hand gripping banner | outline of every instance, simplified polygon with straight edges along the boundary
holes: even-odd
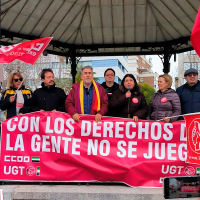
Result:
[[[134,122],[130,119],[106,117],[102,117],[101,123],[94,122],[95,116],[81,115],[81,119],[79,123],[74,121],[68,114],[57,112],[37,112],[24,115],[17,116],[2,122],[1,152],[0,175],[1,180],[45,181],[75,181],[79,182],[84,181],[98,181],[105,182],[110,181],[123,182],[131,186],[150,187],[162,187],[162,181],[163,177],[174,176],[189,176],[198,174],[200,167],[199,165],[185,163],[186,155],[186,144],[185,125],[184,121],[171,123],[167,123],[154,121],[144,121]]]

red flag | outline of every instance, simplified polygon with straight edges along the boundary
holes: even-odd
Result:
[[[36,61],[37,59],[47,46],[52,39],[52,37],[45,37],[47,38],[43,38],[25,42],[13,45],[7,46],[0,48],[0,63],[9,63],[16,59],[20,60],[24,62],[29,63],[33,65]]]
[[[200,56],[200,9],[199,9],[195,22],[193,28],[190,40],[191,40],[192,45],[197,54]]]
[[[191,163],[195,163],[200,164],[200,113],[192,113],[194,114],[184,115],[186,125],[187,143],[187,157],[186,162]]]

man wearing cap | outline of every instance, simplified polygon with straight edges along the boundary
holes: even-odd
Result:
[[[185,79],[187,82],[183,85],[179,87],[178,87],[176,91],[179,96],[181,102],[181,106],[182,114],[200,112],[200,82],[198,79],[198,71],[195,69],[191,68],[191,69],[186,70],[184,74]]]

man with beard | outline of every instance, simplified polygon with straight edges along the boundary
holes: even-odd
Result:
[[[52,69],[48,68],[49,69],[43,69],[41,73],[42,87],[43,88],[36,89],[33,94],[32,96],[31,103],[31,110],[32,112],[39,111],[58,111],[65,112],[65,105],[66,95],[63,89],[56,87],[55,86],[54,75]]]
[[[80,118],[79,114],[88,114],[95,115],[95,119],[96,123],[101,121],[101,117],[107,113],[108,107],[108,100],[106,92],[104,88],[99,84],[95,81],[93,79],[93,68],[90,66],[86,66],[81,69],[81,81],[82,82],[73,84],[72,88],[70,91],[65,103],[65,107],[66,111],[70,114],[75,121],[79,122]]]

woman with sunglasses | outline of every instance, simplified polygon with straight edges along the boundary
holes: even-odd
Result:
[[[8,81],[8,89],[3,92],[2,97],[0,101],[0,109],[3,110],[7,110],[7,112],[6,119],[10,118],[19,114],[20,113],[20,109],[24,107],[22,106],[29,106],[30,102],[30,98],[32,97],[32,93],[30,90],[26,89],[24,85],[23,84],[23,78],[20,73],[17,72],[10,75]]]

